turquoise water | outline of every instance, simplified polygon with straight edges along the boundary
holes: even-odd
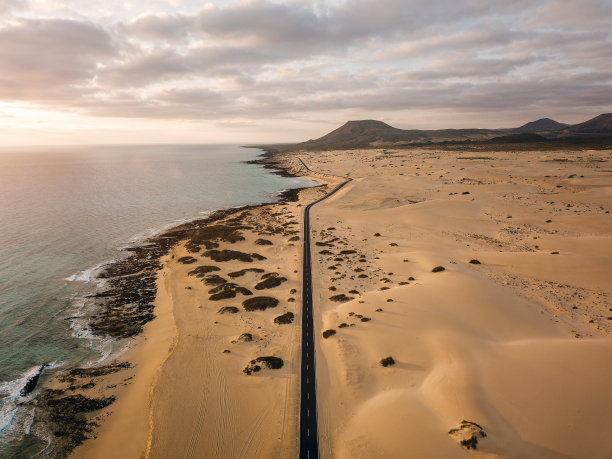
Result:
[[[65,368],[99,360],[112,351],[112,343],[96,340],[71,327],[67,317],[78,314],[82,295],[93,288],[88,281],[92,268],[119,256],[118,249],[183,221],[200,217],[216,209],[276,200],[279,190],[312,185],[307,179],[279,177],[256,165],[241,162],[255,158],[259,151],[232,146],[186,146],[139,146],[0,149],[0,457],[8,456],[7,442],[29,429],[27,415],[20,416],[17,404],[20,390],[28,377],[44,363]]]

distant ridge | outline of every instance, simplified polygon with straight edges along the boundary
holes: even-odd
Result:
[[[543,118],[529,122],[517,128],[501,129],[451,129],[429,130],[411,130],[399,129],[378,120],[358,120],[350,121],[320,138],[299,143],[278,145],[258,145],[270,152],[305,150],[315,151],[366,148],[399,148],[411,146],[444,145],[468,145],[519,144],[540,143],[545,142],[552,148],[554,143],[564,142],[568,145],[591,145],[598,148],[612,148],[612,113],[606,113],[579,124],[569,125],[547,118]]]
[[[565,132],[572,134],[612,134],[612,113],[605,113],[607,114],[602,114],[585,122],[568,127]]]
[[[535,121],[529,122],[520,127],[511,130],[514,133],[535,133],[551,131],[558,131],[567,128],[569,125],[562,123],[556,121],[549,118],[542,118]]]
[[[484,140],[503,134],[505,130],[471,129],[418,130],[408,130],[398,129],[378,120],[358,120],[356,121],[349,121],[340,127],[318,139],[293,145],[293,147],[312,150],[358,148],[363,148],[383,146],[398,146],[419,143],[441,142],[448,141],[461,141]]]

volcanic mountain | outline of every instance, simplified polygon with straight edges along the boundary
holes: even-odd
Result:
[[[352,148],[360,148],[390,146],[398,146],[417,143],[424,143],[449,141],[486,140],[507,132],[502,130],[476,129],[413,130],[397,129],[381,121],[373,120],[360,120],[358,121],[349,121],[339,128],[320,138],[293,145],[296,148],[311,150],[326,150]]]
[[[556,121],[549,118],[542,118],[535,121],[529,122],[520,127],[510,130],[514,133],[535,133],[553,131],[558,131],[567,128],[569,125],[562,123]]]

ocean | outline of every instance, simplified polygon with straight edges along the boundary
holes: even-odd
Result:
[[[39,451],[40,445],[24,449],[23,442],[33,415],[20,405],[23,385],[45,364],[60,369],[93,364],[120,350],[116,342],[92,336],[70,319],[79,315],[86,295],[97,287],[92,275],[97,267],[121,256],[121,249],[178,224],[204,216],[218,209],[274,201],[282,190],[315,185],[305,178],[279,176],[260,166],[245,163],[258,155],[261,151],[226,145],[165,145],[161,146],[116,146],[25,148],[0,148],[0,457],[11,457],[18,451]],[[39,386],[44,384],[44,371]]]

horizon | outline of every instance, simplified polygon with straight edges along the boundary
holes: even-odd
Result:
[[[203,4],[195,0],[110,1],[100,8],[82,0],[0,0],[0,120],[0,146],[80,145],[215,144],[295,143],[322,136],[350,120],[377,119],[400,129],[513,128],[544,117],[569,125],[579,123],[612,110],[612,38],[606,19],[612,16],[612,5],[604,0],[591,0],[577,4],[547,0],[532,2],[521,0],[502,5],[485,1],[439,2],[386,0],[336,1],[271,0],[213,1]]]

